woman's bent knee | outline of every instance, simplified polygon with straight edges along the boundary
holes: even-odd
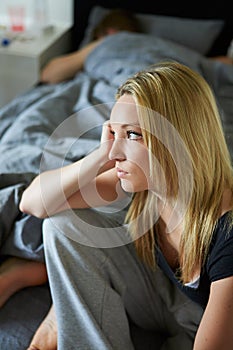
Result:
[[[44,240],[46,240],[55,235],[64,235],[68,238],[76,242],[90,247],[103,248],[111,248],[127,244],[131,241],[131,237],[127,233],[126,228],[123,223],[124,219],[124,213],[120,214],[106,214],[93,209],[80,209],[78,210],[68,210],[51,217],[44,220],[43,228]]]

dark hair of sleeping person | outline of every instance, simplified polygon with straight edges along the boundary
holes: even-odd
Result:
[[[113,9],[104,16],[103,18],[97,25],[94,29],[92,33],[92,40],[95,40],[104,36],[115,33],[119,31],[140,32],[140,27],[138,22],[135,16],[129,11],[122,9]]]

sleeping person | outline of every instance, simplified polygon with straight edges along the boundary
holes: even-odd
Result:
[[[115,34],[120,31],[136,32],[141,32],[140,24],[136,17],[131,12],[121,9],[115,9],[108,12],[96,26],[93,30],[90,42],[76,51],[68,54],[53,58],[41,71],[40,80],[41,83],[54,84],[73,78],[77,72],[81,70],[87,57],[94,48],[101,42],[103,38],[109,35]],[[209,59],[221,62],[225,64],[233,64],[232,58],[222,54],[221,56],[209,57]]]

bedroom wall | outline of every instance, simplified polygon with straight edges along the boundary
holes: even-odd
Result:
[[[45,0],[47,9],[47,16],[49,24],[54,24],[58,23],[72,25],[73,23],[73,6],[74,0]],[[20,5],[24,6],[26,15],[26,29],[30,28],[33,21],[34,7],[35,2],[38,4],[40,0],[0,0],[0,27],[8,26],[9,22],[8,7],[12,5]]]

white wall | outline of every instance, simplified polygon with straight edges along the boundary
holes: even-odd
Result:
[[[73,0],[44,0],[47,1],[47,10],[48,14],[47,15],[49,24],[61,23],[72,25],[73,23]],[[9,26],[9,21],[8,8],[10,5],[19,4],[24,6],[26,15],[26,27],[29,28],[33,20],[34,8],[34,1],[38,4],[40,0],[0,0],[0,26]]]
[[[48,2],[48,8],[50,16],[52,23],[61,22],[69,23],[71,26],[73,23],[73,0],[47,0]],[[34,0],[37,1],[39,0]]]

